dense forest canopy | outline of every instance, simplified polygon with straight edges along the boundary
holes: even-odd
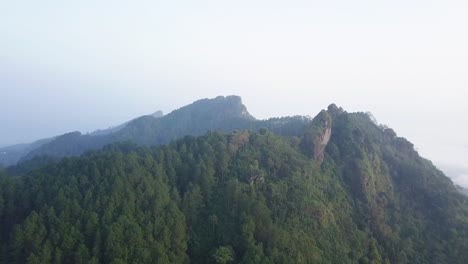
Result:
[[[333,105],[312,120],[301,120],[297,126],[267,126],[229,132],[208,132],[201,136],[187,136],[164,145],[148,147],[130,142],[112,144],[79,157],[71,157],[47,162],[39,168],[28,163],[15,167],[18,177],[0,171],[0,247],[0,262],[7,263],[448,263],[465,263],[468,258],[468,199],[457,192],[452,182],[429,161],[420,157],[411,143],[384,126],[378,126],[366,113],[348,113]]]

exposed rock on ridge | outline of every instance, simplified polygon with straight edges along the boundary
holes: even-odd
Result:
[[[328,110],[323,110],[312,120],[311,124],[304,134],[301,143],[302,146],[306,152],[313,160],[317,161],[321,164],[323,162],[325,153],[325,149],[330,140],[332,133],[333,118],[337,117],[339,115],[344,112],[342,108],[338,108],[335,104],[331,104],[328,108]]]
[[[160,110],[157,111],[150,115],[153,117],[156,118],[160,118],[164,116],[163,112]]]

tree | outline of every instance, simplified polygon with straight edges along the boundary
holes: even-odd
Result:
[[[234,259],[234,252],[231,246],[221,246],[217,248],[213,254],[212,257],[217,264],[226,264],[231,263]]]

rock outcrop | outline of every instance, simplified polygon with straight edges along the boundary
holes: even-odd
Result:
[[[344,112],[342,108],[338,108],[335,104],[331,104],[328,108],[328,110],[323,110],[312,120],[311,124],[304,134],[304,135],[301,141],[301,144],[306,153],[314,160],[321,164],[323,162],[325,155],[325,149],[327,145],[330,140],[332,132],[333,119],[339,115]]]
[[[332,128],[331,127],[331,122],[327,121],[324,125],[324,129],[322,134],[318,136],[314,143],[314,148],[313,159],[322,163],[324,158],[325,147],[326,147],[330,139],[331,135]]]
[[[321,164],[325,157],[325,149],[330,141],[332,133],[333,120],[340,115],[345,112],[343,108],[339,107],[334,104],[328,106],[327,110],[322,110],[312,121],[309,126],[306,130],[302,138],[301,143],[302,148],[305,152],[310,158],[315,160]]]
[[[312,146],[313,150],[312,154],[312,158],[320,163],[323,163],[324,157],[325,149],[331,137],[332,127],[332,119],[328,112],[323,111],[317,116],[318,120],[316,120],[317,129],[316,129],[314,137]]]
[[[156,118],[160,118],[164,116],[163,112],[160,110],[157,111],[150,115],[153,117]]]

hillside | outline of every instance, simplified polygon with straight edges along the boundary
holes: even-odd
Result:
[[[310,120],[306,117],[298,116],[293,117],[273,118],[266,120],[257,120],[249,114],[240,97],[236,96],[230,96],[224,97],[220,96],[213,99],[202,99],[174,111],[164,116],[159,111],[151,115],[139,117],[116,127],[103,130],[99,130],[89,134],[82,134],[78,131],[65,134],[46,141],[38,141],[42,144],[32,144],[33,148],[25,148],[20,151],[13,152],[6,148],[4,150],[0,149],[0,166],[11,166],[18,162],[23,162],[41,156],[46,156],[58,158],[81,155],[87,151],[100,149],[107,144],[118,142],[130,141],[149,146],[164,144],[187,135],[199,136],[209,131],[231,132],[235,130],[251,129],[256,130],[264,127],[282,135],[298,135],[304,128]]]
[[[349,113],[333,105],[309,121],[300,129],[280,119],[257,124],[273,127],[223,133],[198,131],[202,136],[187,136],[164,145],[150,148],[130,143],[113,144],[80,157],[66,158],[30,172],[20,177],[13,177],[0,173],[1,260],[6,263],[287,263],[462,263],[468,258],[468,201],[445,175],[415,151],[412,144],[388,128],[378,126],[365,113]],[[137,143],[150,144],[152,137],[148,132],[122,130],[121,139],[138,132],[142,139]],[[256,122],[249,116],[232,116],[246,122]],[[190,128],[191,115],[178,129]],[[157,130],[159,125],[150,125],[147,131]]]

